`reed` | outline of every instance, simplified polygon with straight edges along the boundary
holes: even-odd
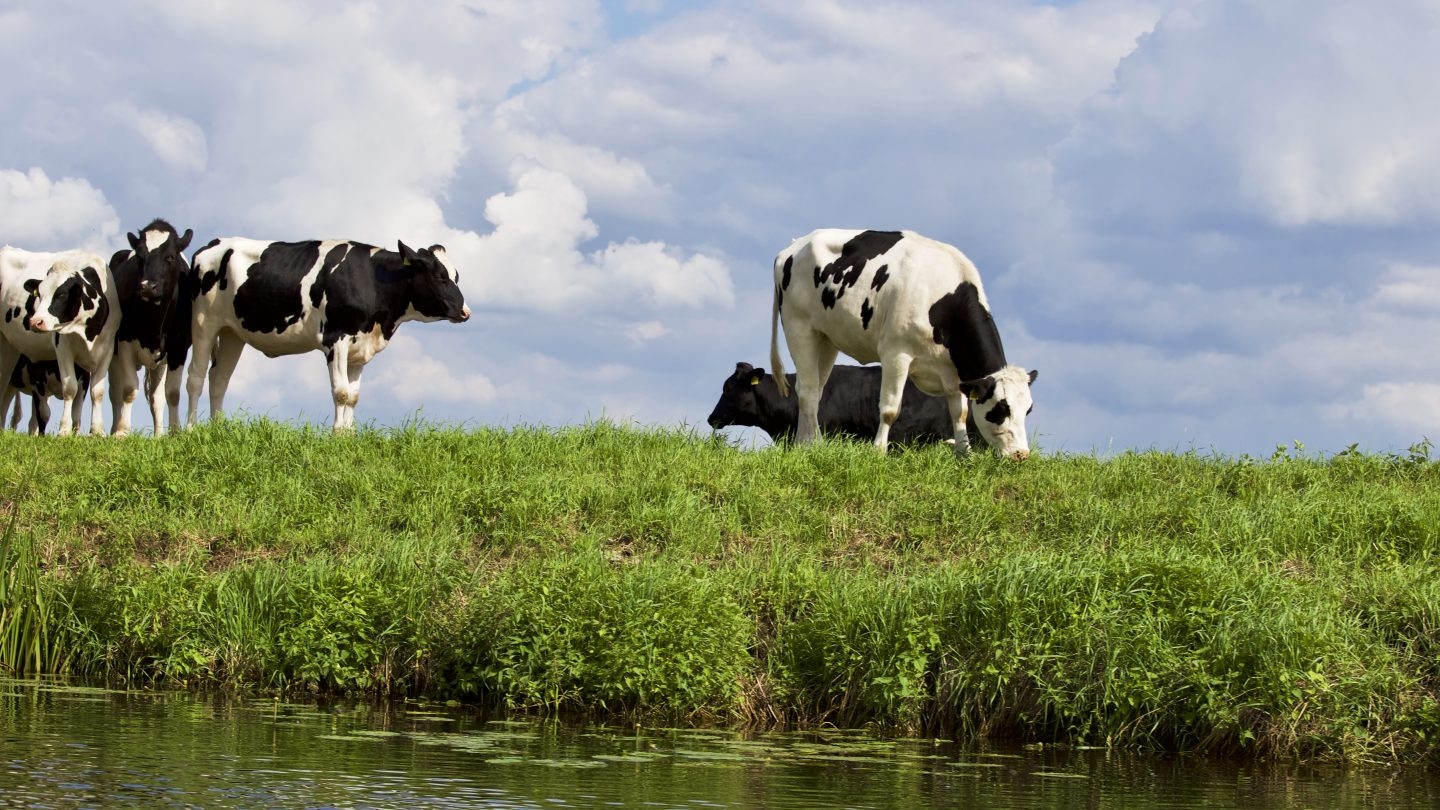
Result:
[[[69,672],[130,683],[436,696],[531,711],[622,713],[696,721],[879,726],[911,731],[1242,755],[1390,761],[1434,757],[1440,733],[1440,470],[1425,442],[1402,454],[1307,455],[1297,446],[1263,459],[1152,451],[1115,456],[1043,455],[1018,465],[979,455],[957,462],[943,447],[878,456],[853,443],[745,451],[688,431],[626,428],[604,423],[564,429],[473,430],[416,424],[343,436],[261,420],[224,422],[160,440],[0,436],[0,489],[14,506],[0,546],[0,665],[16,672]]]

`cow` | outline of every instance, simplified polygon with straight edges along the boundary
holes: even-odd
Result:
[[[746,362],[738,362],[733,374],[724,381],[721,395],[706,422],[715,430],[731,426],[748,426],[761,428],[776,442],[793,438],[799,421],[799,408],[793,392],[781,396],[774,376]],[[881,369],[874,366],[835,365],[826,383],[817,412],[821,435],[871,441],[877,431]],[[946,400],[924,394],[908,379],[904,388],[901,412],[891,429],[890,442],[903,445],[924,445],[953,441],[953,430]],[[972,419],[968,420],[967,432],[972,442],[980,440]],[[795,374],[786,374],[787,381],[793,386]]]
[[[214,240],[195,253],[188,273],[194,298],[191,318],[192,358],[186,381],[188,400],[187,426],[196,424],[198,399],[209,372],[210,418],[222,417],[225,392],[244,346],[252,346],[271,357],[321,350],[326,358],[335,410],[333,429],[338,433],[352,428],[363,368],[386,346],[400,324],[411,320],[465,322],[471,315],[458,284],[458,276],[441,245],[415,250],[400,242],[394,251],[352,241],[275,242],[233,237]]]
[[[121,317],[109,371],[109,380],[114,436],[125,436],[131,431],[131,415],[139,384],[139,369],[145,369],[145,393],[157,437],[163,432],[162,399],[168,396],[170,431],[179,430],[178,406],[180,377],[190,340],[190,295],[180,287],[188,266],[184,256],[194,234],[189,228],[182,236],[164,219],[156,219],[135,234],[127,233],[130,248],[115,252],[109,263],[120,303]]]
[[[28,393],[31,399],[31,415],[29,423],[29,434],[40,435],[45,432],[51,414],[49,398],[63,396],[63,386],[60,375],[58,362],[54,360],[34,361],[22,355],[10,379],[9,385],[17,393]],[[85,369],[77,367],[75,371],[80,393],[88,390],[91,376]],[[10,423],[11,430],[17,430],[21,416],[21,402],[17,395]],[[78,423],[81,417],[80,408],[84,398],[77,396],[72,404],[72,421]]]
[[[8,245],[0,248],[0,352],[0,379],[9,380],[22,355],[36,361],[56,360],[61,382],[61,396],[64,401],[58,433],[66,436],[79,427],[74,400],[81,390],[77,368],[90,373],[91,434],[104,434],[104,415],[100,406],[119,321],[118,300],[106,261],[98,255],[80,250],[51,253],[28,252]],[[6,411],[15,392],[7,385],[0,399],[0,415]]]
[[[965,427],[970,402],[982,413],[974,424],[998,455],[1019,460],[1030,455],[1024,419],[1033,407],[1030,387],[1038,373],[1008,364],[976,267],[955,247],[906,231],[820,229],[796,240],[775,257],[772,309],[771,360],[779,393],[788,395],[778,342],[781,325],[795,365],[799,416],[797,442],[804,444],[817,438],[820,398],[839,351],[863,363],[881,363],[881,389],[878,406],[879,424],[872,442],[882,452],[886,451],[890,431],[900,412],[905,379],[912,379],[922,392],[946,398],[957,455],[969,453]]]

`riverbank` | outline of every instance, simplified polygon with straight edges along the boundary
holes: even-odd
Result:
[[[64,672],[139,684],[410,694],[549,711],[638,712],[693,721],[895,726],[925,733],[1263,756],[1399,761],[1433,757],[1440,728],[1440,470],[1422,446],[1410,454],[1229,460],[1170,453],[1044,457],[1013,465],[983,455],[957,462],[943,447],[879,457],[857,444],[746,452],[689,433],[615,428],[463,430],[423,426],[342,437],[262,421],[211,426],[157,441],[0,437],[0,492],[13,522],[0,547],[0,666],[17,673]]]

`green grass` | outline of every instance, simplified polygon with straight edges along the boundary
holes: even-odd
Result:
[[[745,451],[687,432],[614,427],[466,431],[421,425],[338,436],[261,421],[220,423],[161,440],[0,436],[0,491],[12,524],[0,542],[0,667],[19,673],[62,672],[142,684],[427,695],[529,710],[640,714],[700,722],[872,725],[928,733],[1230,754],[1386,761],[1435,760],[1440,729],[1440,469],[1423,443],[1404,455],[1284,453],[1265,460],[1165,453],[1037,457],[1018,465],[980,454],[958,462],[942,447],[878,457],[862,444]]]

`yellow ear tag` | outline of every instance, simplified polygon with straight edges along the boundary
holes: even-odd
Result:
[[[751,385],[754,386],[758,386],[760,382],[759,378],[752,378]]]

